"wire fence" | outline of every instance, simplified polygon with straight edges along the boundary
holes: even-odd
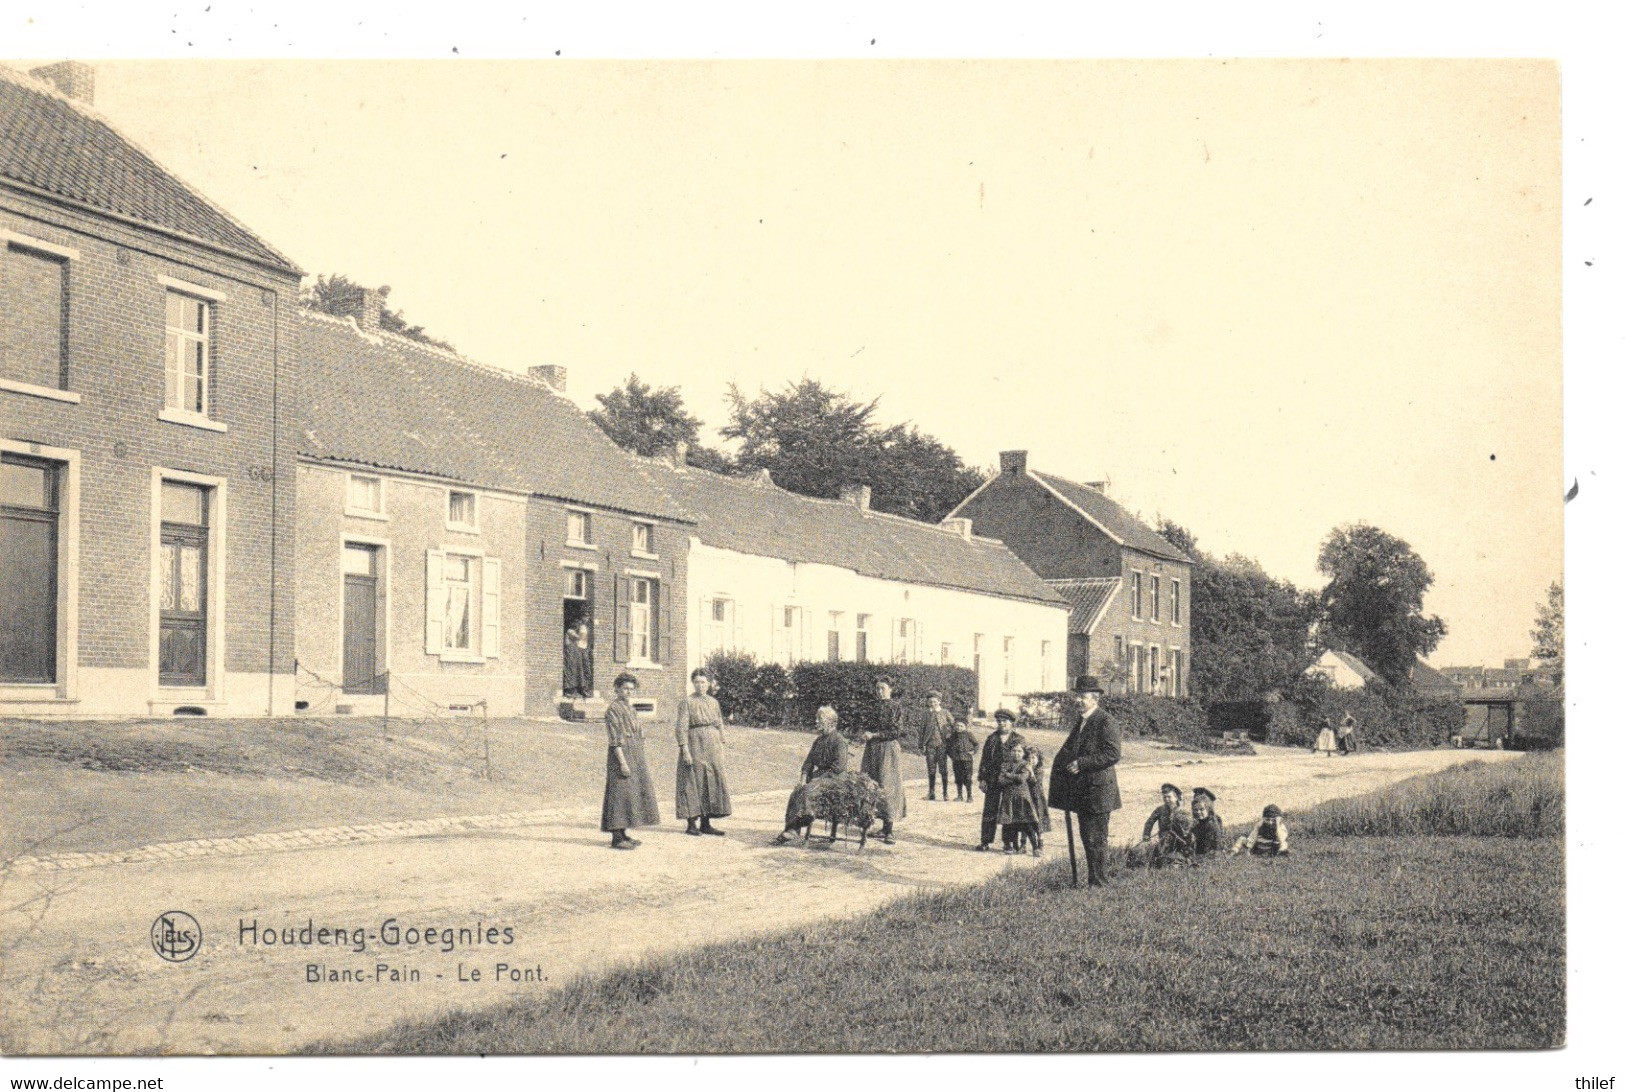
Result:
[[[483,780],[494,781],[488,701],[482,699],[464,704],[449,704],[433,699],[385,670],[359,683],[353,680],[347,685],[330,679],[295,660],[295,674],[301,694],[301,713],[316,717],[349,715],[350,710],[340,708],[353,703],[357,697],[379,696],[383,697],[382,729],[387,735],[392,719],[412,724],[418,733],[444,744],[455,757],[474,768]]]

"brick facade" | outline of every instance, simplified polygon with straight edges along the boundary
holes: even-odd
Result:
[[[971,519],[975,533],[1002,541],[1044,580],[1055,581],[1091,577],[1120,579],[1120,587],[1089,631],[1068,634],[1068,675],[1095,674],[1115,681],[1117,689],[1153,690],[1177,650],[1179,679],[1176,691],[1172,670],[1163,681],[1164,691],[1183,696],[1189,693],[1191,585],[1190,563],[1139,549],[1115,537],[1026,470],[1024,453],[1007,453],[1002,472],[953,511],[953,517]],[[1141,611],[1135,616],[1133,582],[1136,571],[1141,577]],[[1173,582],[1178,582],[1180,624],[1173,623]],[[1152,580],[1157,580],[1159,618],[1152,618]],[[1144,649],[1145,663],[1137,675],[1136,648]],[[1152,649],[1156,650],[1157,672],[1151,673]],[[1113,504],[1115,520],[1123,520],[1123,513]],[[1141,534],[1153,534],[1141,525]]]
[[[291,709],[294,637],[292,580],[294,467],[288,386],[279,374],[277,330],[280,310],[295,305],[299,275],[13,190],[0,183],[0,227],[11,241],[36,240],[73,253],[65,261],[63,392],[70,400],[0,388],[0,441],[17,454],[50,449],[62,454],[75,524],[59,576],[59,594],[77,604],[59,638],[58,684],[50,689],[0,689],[0,710],[37,715],[169,713],[174,706],[198,706],[212,713],[252,714]],[[207,685],[202,688],[160,688],[157,678],[154,544],[156,479],[168,471],[211,480],[215,507],[226,515],[211,549],[212,580],[221,593],[210,605]],[[195,285],[219,297],[210,299],[210,417],[217,429],[160,420],[165,404],[165,284],[160,277]]]

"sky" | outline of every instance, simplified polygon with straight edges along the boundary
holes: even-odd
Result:
[[[751,393],[813,376],[939,437],[975,466],[993,466],[1001,449],[1028,449],[1033,466],[1076,480],[1103,480],[1129,509],[1186,525],[1208,552],[1253,556],[1275,575],[1314,587],[1319,544],[1336,525],[1364,520],[1410,542],[1437,577],[1424,606],[1450,626],[1432,663],[1491,663],[1528,654],[1528,631],[1548,583],[1562,576],[1560,220],[1558,69],[1544,61],[469,61],[97,63],[97,108],[156,156],[304,268],[392,287],[391,303],[466,354],[502,368],[564,364],[572,397],[585,406],[629,376],[680,388],[691,410],[713,427],[725,422],[728,383]]]

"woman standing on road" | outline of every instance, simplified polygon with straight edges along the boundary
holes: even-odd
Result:
[[[892,698],[892,681],[884,676],[875,685],[875,701],[870,712],[870,728],[861,734],[865,745],[860,770],[879,784],[887,800],[888,808],[882,819],[881,841],[886,845],[894,844],[893,827],[895,821],[906,817],[907,811],[901,776],[902,740],[905,731],[903,706]]]
[[[606,709],[605,719],[608,736],[608,753],[601,830],[612,834],[611,849],[633,850],[642,842],[627,835],[627,829],[658,824],[660,820],[658,806],[644,753],[642,731],[630,702],[638,686],[637,677],[624,672],[613,682],[616,698]]]
[[[720,705],[710,694],[711,679],[706,669],[698,668],[692,674],[693,694],[679,702],[675,729],[679,752],[676,795],[677,816],[688,821],[687,834],[723,836],[726,832],[713,826],[710,820],[731,815],[731,802],[723,768],[724,746]]]

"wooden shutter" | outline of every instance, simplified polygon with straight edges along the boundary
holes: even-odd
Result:
[[[672,638],[674,621],[671,590],[668,582],[663,580],[655,582],[658,595],[658,643],[651,658],[655,663],[674,663]]]
[[[614,644],[614,661],[618,663],[626,663],[630,660],[631,646],[631,595],[630,578],[617,573],[614,578],[615,599],[614,608],[615,637]]]
[[[443,641],[445,601],[444,570],[445,552],[431,549],[426,552],[425,640],[425,651],[427,655],[438,656],[443,652]]]
[[[481,643],[482,655],[488,659],[500,658],[500,648],[501,562],[499,558],[486,557],[482,564],[481,607]]]

